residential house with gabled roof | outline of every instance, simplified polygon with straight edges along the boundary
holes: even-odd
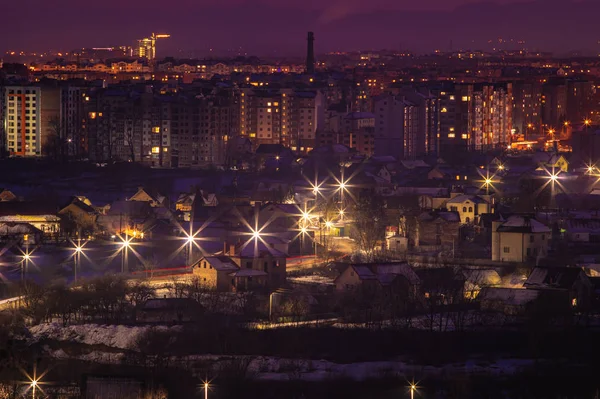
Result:
[[[107,235],[119,235],[137,238],[137,237],[144,238],[147,230],[155,222],[155,216],[149,201],[116,201],[111,204],[110,208],[106,213],[98,217],[98,225]]]
[[[504,262],[524,262],[533,261],[539,258],[547,255],[551,238],[551,229],[530,216],[514,215],[505,220],[501,219],[492,222],[492,260]]]
[[[383,289],[401,290],[412,296],[416,295],[417,289],[420,283],[420,279],[407,262],[390,262],[386,263],[358,264],[347,264],[343,266],[339,276],[333,281],[338,292],[356,291],[361,290],[365,292],[372,292]]]
[[[208,288],[226,292],[254,290],[270,290],[283,287],[286,281],[286,262],[287,254],[261,241],[251,241],[232,244],[225,243],[223,251],[213,256],[207,256],[202,258],[192,266],[193,273],[201,279],[201,283],[206,284]]]
[[[566,221],[565,229],[566,231],[566,236],[569,241],[576,243],[600,243],[600,219],[571,218]]]
[[[565,173],[569,171],[569,163],[565,156],[561,154],[554,153],[550,155],[546,161],[540,162],[540,166],[541,166],[551,171],[559,172],[563,172]]]
[[[31,225],[37,229],[43,232],[45,237],[59,237],[61,230],[61,219],[57,215],[58,207],[52,204],[45,202],[23,201],[14,201],[10,202],[0,202],[0,223],[26,223]]]
[[[490,213],[492,212],[492,204],[480,196],[474,195],[459,195],[450,199],[446,204],[446,210],[459,213],[461,223],[466,224],[473,223],[477,224],[479,221],[480,215]]]
[[[0,202],[6,202],[17,201],[18,199],[16,195],[9,190],[2,188],[0,188]]]
[[[446,211],[428,211],[420,214],[417,219],[418,225],[418,245],[422,245],[451,246],[458,243],[460,234],[461,220],[458,212]]]
[[[486,311],[499,312],[504,314],[513,316],[518,315],[522,315],[527,311],[528,307],[536,301],[540,295],[540,291],[521,288],[483,287],[476,298],[481,310]]]
[[[568,292],[570,305],[574,306],[585,307],[589,305],[592,297],[592,283],[582,268],[556,267],[535,267],[523,285],[526,289],[545,290],[562,290]]]
[[[209,289],[221,292],[229,292],[233,290],[232,278],[231,274],[235,272],[239,271],[239,267],[229,256],[206,256],[197,261],[192,267],[193,275],[199,278],[201,284],[202,284],[208,289]]]
[[[128,201],[134,201],[145,202],[149,203],[153,207],[169,207],[169,201],[167,197],[153,190],[146,189],[143,187],[139,187],[137,192],[133,196],[128,199]]]
[[[96,209],[78,197],[73,197],[70,203],[58,211],[58,215],[62,218],[64,232],[69,235],[78,235],[76,234],[88,235],[92,234],[96,229],[96,222],[98,215]]]

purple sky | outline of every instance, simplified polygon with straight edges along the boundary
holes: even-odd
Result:
[[[600,2],[596,0],[498,0],[494,1],[442,0],[169,0],[51,0],[20,0],[3,7],[0,16],[0,49],[39,51],[49,49],[69,50],[73,48],[127,44],[154,31],[166,31],[173,35],[172,39],[161,44],[161,55],[175,54],[178,49],[203,51],[211,47],[220,52],[242,46],[249,54],[304,54],[306,30],[315,31],[317,53],[334,50],[375,49],[388,48],[427,51],[437,48],[448,50],[452,40],[454,48],[483,48],[488,39],[501,37],[527,40],[528,47],[554,51],[580,50],[599,51],[600,32],[597,28]]]

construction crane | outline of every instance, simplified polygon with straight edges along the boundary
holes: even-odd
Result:
[[[172,35],[162,33],[160,34],[152,33],[150,37],[145,38],[138,40],[138,45],[134,52],[137,57],[141,58],[145,58],[152,62],[156,59],[156,41],[159,39],[163,39],[170,38]]]

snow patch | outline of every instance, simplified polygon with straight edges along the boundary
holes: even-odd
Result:
[[[45,340],[65,341],[90,345],[101,345],[121,349],[134,349],[138,338],[152,328],[162,331],[169,331],[172,329],[180,329],[176,326],[172,327],[158,326],[156,327],[144,326],[104,325],[91,324],[63,326],[58,323],[47,323],[34,326],[29,329],[31,336],[31,342],[37,342]]]

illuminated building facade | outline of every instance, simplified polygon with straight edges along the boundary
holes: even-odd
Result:
[[[294,151],[306,153],[314,149],[317,129],[324,121],[323,102],[323,97],[321,93],[316,91],[298,91],[291,89],[281,89],[277,90],[244,88],[240,92],[240,133],[250,138],[256,146],[263,144],[282,144],[289,147]]]
[[[26,86],[5,86],[4,91],[3,112],[5,137],[3,137],[6,150],[11,156],[29,157],[41,155],[42,147],[41,100],[42,93],[40,87]]]

